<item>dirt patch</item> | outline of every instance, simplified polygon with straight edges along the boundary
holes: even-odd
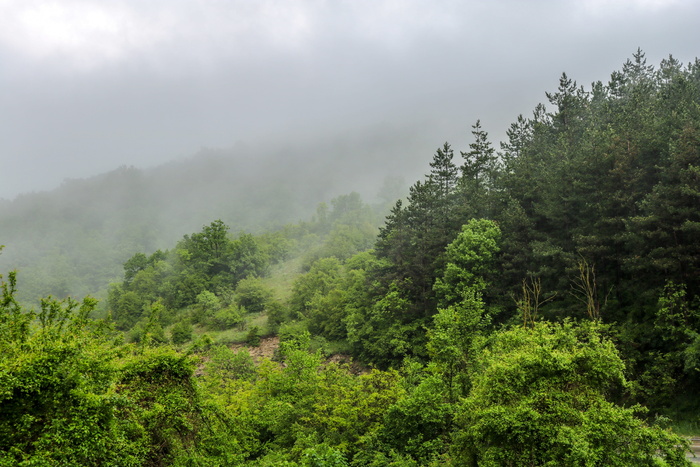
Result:
[[[280,340],[278,336],[272,336],[274,337],[262,338],[259,346],[255,347],[252,347],[245,344],[234,344],[230,346],[230,349],[236,352],[242,349],[246,349],[249,353],[257,365],[263,358],[272,359],[276,351],[279,347],[279,342]]]
[[[327,358],[325,363],[335,363],[341,366],[345,366],[352,374],[356,375],[365,374],[370,372],[370,368],[363,365],[353,360],[351,356],[346,354],[334,354]]]
[[[258,364],[265,358],[272,360],[276,353],[279,346],[280,340],[278,336],[262,338],[259,347],[252,347],[245,344],[233,344],[229,346],[232,351],[237,352],[242,349],[246,349],[248,351],[256,365]],[[324,364],[335,363],[341,366],[345,366],[351,373],[357,375],[369,373],[369,368],[360,364],[353,360],[351,356],[347,354],[333,354],[325,360]]]

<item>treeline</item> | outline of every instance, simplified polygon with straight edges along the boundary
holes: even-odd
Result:
[[[390,132],[376,141],[380,146],[369,151],[356,141],[344,141],[288,144],[283,151],[272,144],[264,147],[240,147],[229,150],[203,150],[191,157],[148,169],[126,167],[85,179],[69,179],[52,191],[22,194],[11,200],[0,200],[0,242],[6,246],[0,265],[5,270],[18,269],[23,284],[19,299],[31,306],[38,306],[38,297],[50,295],[57,297],[95,295],[104,296],[108,285],[120,277],[122,264],[136,252],[152,253],[158,249],[168,248],[185,234],[196,230],[215,219],[220,219],[237,231],[260,233],[311,217],[318,203],[355,190],[374,205],[384,207],[403,194],[405,183],[397,184],[397,180],[407,173],[415,173],[415,166],[397,167],[394,163],[393,180],[388,168],[377,161],[402,153],[403,145],[387,148],[392,136]],[[364,171],[368,164],[365,159],[372,159],[375,172],[368,174]]]
[[[635,397],[659,410],[685,397],[696,397],[700,319],[700,61],[684,66],[670,56],[657,69],[647,64],[640,50],[605,84],[597,81],[588,91],[563,74],[557,92],[547,93],[551,111],[539,104],[530,118],[519,117],[508,130],[508,139],[496,151],[478,121],[473,128],[473,143],[457,158],[448,143],[437,150],[426,178],[412,185],[407,201],[397,203],[380,234],[373,254],[377,265],[369,270],[362,306],[350,305],[346,313],[347,337],[354,345],[356,355],[382,366],[396,365],[406,356],[427,357],[426,339],[437,312],[454,305],[455,298],[444,291],[445,280],[465,280],[469,274],[482,274],[486,283],[482,292],[493,327],[536,320],[590,319],[611,325],[632,377],[641,383]],[[487,235],[462,229],[472,219],[492,219],[500,230],[496,251],[484,265],[485,253],[465,257],[463,247],[450,245],[457,238]],[[449,267],[450,258],[461,255],[463,274]]]
[[[298,267],[304,270],[316,269],[319,258],[331,257],[337,263],[371,247],[376,237],[381,214],[362,201],[358,193],[352,193],[332,199],[330,207],[324,203],[318,205],[316,215],[311,221],[288,225],[279,230],[257,235],[247,234],[231,235],[229,227],[219,219],[203,227],[201,231],[183,237],[173,250],[158,250],[150,255],[137,253],[124,263],[124,278],[122,282],[112,284],[108,293],[108,309],[118,329],[127,332],[128,339],[138,341],[147,327],[163,342],[169,341],[163,330],[176,322],[176,343],[184,343],[192,338],[193,326],[211,330],[220,330],[244,325],[246,314],[268,312],[269,329],[259,331],[263,333],[277,332],[277,327],[289,317],[286,307],[278,300],[273,300],[273,290],[261,280],[268,275],[270,268],[292,258],[297,258]]]
[[[473,142],[457,156],[447,142],[436,151],[428,172],[391,211],[379,233],[372,227],[376,214],[354,194],[334,199],[332,209],[320,204],[313,221],[288,226],[272,233],[232,235],[224,221],[215,221],[182,238],[172,250],[133,255],[124,265],[124,279],[111,287],[107,306],[112,316],[100,322],[86,319],[95,303],[44,301],[38,314],[26,313],[15,301],[15,274],[3,283],[0,400],[0,458],[5,465],[114,465],[197,465],[318,466],[687,465],[686,442],[665,427],[669,420],[655,415],[682,415],[696,430],[700,364],[700,61],[685,66],[670,57],[654,69],[639,51],[605,84],[597,81],[588,91],[563,74],[557,92],[547,93],[550,109],[539,104],[530,118],[520,116],[507,132],[508,139],[496,150],[478,121],[473,127]],[[274,359],[255,363],[246,351],[233,352],[226,341],[216,342],[216,331],[244,325],[252,313],[268,318],[265,331],[253,326],[245,339],[255,345],[261,334],[278,334],[282,343]],[[283,295],[269,273],[293,265],[302,272]],[[325,360],[331,350],[344,350],[366,366],[361,371]]]

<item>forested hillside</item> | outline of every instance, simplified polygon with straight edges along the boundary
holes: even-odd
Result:
[[[203,150],[196,156],[149,169],[125,167],[87,179],[66,180],[61,187],[51,191],[23,194],[12,200],[0,200],[0,242],[7,246],[0,264],[5,270],[18,269],[23,285],[19,298],[35,305],[39,296],[53,295],[57,297],[94,295],[120,276],[122,264],[136,252],[149,252],[167,248],[185,234],[196,230],[215,219],[222,219],[236,232],[259,232],[275,229],[311,216],[319,203],[352,191],[362,192],[364,197],[381,209],[394,202],[405,190],[402,176],[413,172],[415,165],[409,161],[398,173],[379,163],[374,164],[375,173],[366,174],[366,160],[396,159],[397,154],[404,154],[404,144],[387,148],[386,139],[377,137],[375,152],[359,155],[362,145],[352,139],[340,141],[319,141],[316,145],[291,143],[285,149],[240,147],[229,150]],[[392,138],[389,130],[385,138]]]
[[[700,123],[700,60],[684,66],[671,57],[652,67],[640,50],[605,82],[595,82],[587,89],[565,75],[529,117],[519,116],[507,131],[507,140],[495,147],[479,121],[472,126],[472,143],[461,151],[442,143],[427,164],[427,172],[394,207],[377,230],[377,211],[354,192],[317,206],[314,218],[264,232],[240,233],[215,215],[163,250],[135,249],[123,263],[123,277],[110,286],[105,320],[90,320],[96,302],[44,300],[34,313],[16,303],[16,273],[4,278],[0,328],[0,465],[154,465],[355,466],[687,465],[688,442],[678,434],[700,433]],[[248,351],[264,339],[280,341],[274,357],[254,360]],[[335,363],[352,357],[354,364]]]

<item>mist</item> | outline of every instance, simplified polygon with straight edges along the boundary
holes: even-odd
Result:
[[[395,167],[412,164],[418,154],[405,155],[405,138],[426,158],[446,139],[459,149],[468,145],[470,126],[478,119],[496,142],[519,113],[528,114],[544,97],[544,91],[555,89],[562,71],[583,85],[603,79],[641,46],[652,64],[671,53],[685,63],[695,58],[700,37],[695,19],[700,16],[700,4],[690,1],[625,0],[612,5],[596,0],[580,2],[413,2],[187,2],[157,1],[146,4],[129,0],[106,2],[33,0],[2,2],[0,12],[0,198],[12,199],[21,193],[54,189],[66,179],[90,177],[124,165],[147,168],[192,156],[204,148],[223,150],[244,147],[253,148],[245,157],[254,159],[271,148],[282,158],[290,159],[284,146],[313,146],[331,141],[353,141],[353,157],[363,161],[368,178],[377,166]],[[342,151],[313,162],[333,172],[332,162],[341,158]],[[308,163],[303,156],[283,163],[296,165]]]

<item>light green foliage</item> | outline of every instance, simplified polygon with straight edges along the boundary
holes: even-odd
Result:
[[[324,295],[337,286],[339,280],[341,276],[342,268],[340,260],[332,258],[323,258],[314,263],[309,272],[298,278],[294,283],[290,300],[290,310],[296,317],[305,318],[311,309],[313,300],[316,295]]]
[[[593,465],[625,466],[634,465],[687,465],[684,454],[685,443],[678,437],[659,427],[647,425],[638,415],[643,411],[638,407],[626,408],[611,402],[611,396],[627,384],[624,375],[624,365],[611,341],[605,337],[600,327],[587,323],[576,326],[569,322],[562,324],[536,323],[533,328],[513,328],[497,332],[491,336],[489,344],[476,359],[471,373],[472,389],[460,406],[457,421],[459,429],[453,451],[454,464],[487,466],[554,465],[584,466]]]
[[[236,352],[224,345],[218,345],[209,350],[209,356],[210,360],[207,366],[207,370],[208,376],[225,380],[236,379],[247,380],[253,378],[256,374],[255,366],[252,358],[247,350],[243,349]]]
[[[218,462],[237,463],[240,450],[229,434],[224,414],[200,403],[200,396],[192,377],[194,366],[192,358],[178,353],[166,346],[153,347],[145,344],[152,341],[152,321],[145,325],[146,332],[139,347],[124,345],[106,323],[91,320],[89,316],[97,302],[89,297],[82,301],[43,299],[33,326],[26,319],[8,321],[16,311],[23,317],[33,317],[17,307],[13,297],[14,279],[12,274],[10,283],[1,282],[4,296],[0,309],[4,331],[0,340],[0,466],[61,465],[74,466],[211,465]],[[151,306],[150,316],[157,318],[161,304]]]
[[[303,452],[301,465],[304,467],[348,467],[349,465],[340,451],[331,447],[326,444],[321,444],[312,448],[308,448]]]
[[[446,447],[449,443],[449,437],[454,409],[446,395],[447,389],[442,378],[438,375],[427,375],[415,386],[409,386],[408,392],[389,407],[384,417],[384,426],[380,435],[386,447],[408,455],[413,459],[418,460],[421,465],[426,465],[432,460],[436,460],[446,451]]]
[[[215,311],[208,321],[212,327],[219,330],[223,330],[237,327],[240,329],[244,329],[246,320],[244,314],[245,310],[234,304]]]
[[[437,278],[435,283],[434,288],[443,305],[459,302],[465,293],[471,290],[482,292],[488,287],[488,277],[493,273],[495,256],[499,250],[498,242],[502,233],[494,221],[483,219],[473,219],[464,225],[457,238],[448,245],[445,253],[446,265],[442,278]]]
[[[607,84],[598,81],[587,92],[563,73],[556,91],[546,94],[551,106],[538,105],[530,118],[518,117],[498,158],[478,120],[461,168],[455,165],[449,143],[438,148],[429,171],[392,210],[372,252],[354,254],[371,246],[378,220],[355,192],[319,206],[316,220],[291,225],[271,234],[234,236],[220,219],[185,237],[170,252],[132,253],[153,250],[157,216],[142,210],[144,229],[100,221],[119,243],[85,236],[79,223],[61,233],[81,244],[68,255],[61,239],[31,253],[49,265],[33,275],[28,295],[47,288],[63,296],[79,284],[101,284],[114,274],[90,264],[124,264],[124,280],[109,289],[107,311],[132,343],[103,323],[88,318],[95,301],[42,300],[37,312],[24,311],[15,298],[16,273],[3,282],[0,304],[0,466],[67,465],[435,466],[439,465],[520,466],[686,465],[683,441],[649,421],[649,412],[697,414],[700,352],[700,169],[700,61],[683,66],[671,56],[655,71],[639,50]],[[164,329],[172,323],[171,340],[180,346],[192,339],[192,323],[219,331],[244,322],[244,311],[267,312],[269,333],[278,330],[282,342],[274,362],[217,345],[204,333],[182,355],[168,345]],[[401,373],[345,367],[325,360],[330,351],[349,347],[364,362],[388,369],[405,362]],[[573,288],[583,292],[595,323],[574,324],[565,318],[576,313],[572,283],[578,258],[587,258]],[[21,201],[3,205],[32,212],[41,223],[26,242],[54,229],[51,215]],[[271,297],[259,280],[275,262],[290,259],[278,268],[285,279],[269,281],[280,298],[289,298],[289,309]],[[18,237],[13,216],[1,222],[3,235]],[[246,340],[255,345],[263,332],[252,324]],[[520,305],[526,327],[509,328]],[[147,199],[129,188],[130,206]],[[601,315],[597,291],[609,301]],[[650,412],[632,404],[637,401],[653,405]],[[624,362],[607,333],[616,337]],[[309,272],[293,281],[299,269]]]
[[[462,302],[438,310],[433,319],[433,327],[428,330],[428,339],[427,348],[432,361],[437,365],[444,379],[449,400],[455,402],[458,397],[466,396],[469,386],[468,369],[486,326],[489,322],[488,316],[485,316],[484,305],[480,293],[472,289],[468,289],[463,292]]]
[[[3,281],[0,274],[0,283],[2,294],[0,302],[0,341],[4,347],[16,342],[22,342],[28,335],[30,323],[33,317],[33,313],[24,313],[17,301],[15,296],[16,292],[16,272],[13,271],[8,274],[8,282]],[[0,252],[3,250],[0,245]]]
[[[94,308],[96,302],[90,298],[80,303],[70,300],[62,302],[49,299],[43,300],[38,314],[39,326],[27,327],[27,320],[12,318],[15,313],[22,313],[13,300],[14,277],[10,275],[10,284],[3,283],[4,298],[0,312],[4,327],[0,347],[0,455],[0,466],[40,465],[112,465],[116,465],[112,459],[121,457],[128,466],[138,454],[138,448],[132,445],[118,429],[112,415],[119,403],[112,382],[117,370],[114,359],[115,355],[109,344],[109,333],[91,329],[92,324],[86,317]]]
[[[205,289],[196,296],[196,302],[192,309],[192,321],[195,323],[206,323],[212,320],[215,313],[221,309],[221,301],[215,294]]]
[[[205,380],[217,400],[225,404],[241,434],[240,440],[257,460],[249,465],[349,465],[354,456],[371,451],[376,444],[387,408],[397,401],[402,392],[398,385],[398,373],[373,371],[357,377],[336,364],[323,364],[320,352],[311,353],[307,350],[311,343],[309,333],[304,333],[297,339],[284,341],[279,348],[283,366],[264,360],[256,369],[250,365],[250,357],[242,352],[235,354],[225,347],[213,348],[205,372]]]
[[[203,403],[199,390],[193,379],[194,361],[190,356],[179,354],[166,346],[148,350],[127,360],[121,369],[118,384],[121,396],[125,401],[117,413],[117,417],[130,421],[131,436],[142,446],[142,463],[149,465],[208,465],[213,462],[240,462],[240,447],[234,433],[229,433],[226,416],[214,407]]]
[[[210,313],[220,308],[221,304],[220,300],[216,295],[208,291],[204,291],[196,296],[197,305],[203,309],[206,313]]]

